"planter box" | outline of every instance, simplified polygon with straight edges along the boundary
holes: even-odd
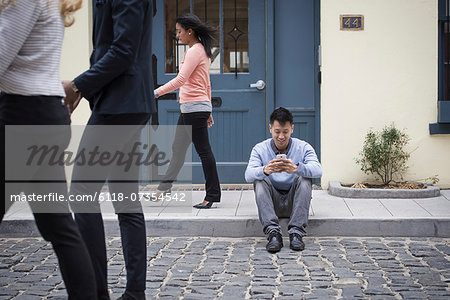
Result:
[[[401,198],[405,199],[418,198],[426,198],[437,197],[440,195],[440,191],[439,187],[433,186],[429,186],[425,189],[369,189],[353,188],[343,187],[339,182],[333,181],[329,183],[329,187],[328,191],[330,195],[346,198]]]

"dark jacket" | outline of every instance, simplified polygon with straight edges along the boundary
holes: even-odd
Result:
[[[93,0],[93,50],[90,60],[91,68],[74,79],[75,84],[82,94],[89,102],[92,111],[101,114],[146,113],[151,113],[155,111],[155,106],[153,97],[152,58],[152,13],[153,7],[152,0]]]

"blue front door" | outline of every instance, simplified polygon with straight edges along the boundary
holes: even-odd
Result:
[[[286,107],[292,112],[294,119],[294,131],[293,136],[306,141],[312,145],[320,155],[320,146],[319,131],[320,127],[319,82],[320,78],[319,67],[319,1],[311,0],[286,0],[278,1],[274,0],[271,16],[274,24],[273,50],[274,54],[271,63],[274,67],[273,84],[275,88],[273,94],[275,107]]]
[[[177,44],[174,33],[176,17],[188,12],[194,13],[202,20],[217,26],[219,32],[218,39],[213,48],[214,58],[210,69],[211,75],[214,125],[209,131],[210,142],[216,159],[221,183],[243,183],[245,169],[253,146],[268,137],[268,117],[274,107],[283,105],[294,111],[296,129],[293,134],[314,144],[318,128],[316,122],[317,84],[312,80],[317,78],[314,50],[316,44],[314,0],[305,1],[245,0],[156,0],[157,12],[154,19],[153,43],[154,53],[157,58],[157,84],[161,85],[175,77],[187,46]],[[178,93],[159,101],[159,124],[172,125],[176,124],[179,114]],[[193,150],[193,183],[204,183],[201,164],[195,150]],[[300,21],[296,16],[299,9],[307,21]],[[307,65],[302,63],[311,60]]]
[[[239,183],[244,181],[244,173],[252,146],[266,137],[266,88],[259,89],[250,85],[259,81],[266,82],[265,51],[265,2],[258,0],[248,0],[226,1],[218,0],[198,1],[157,0],[157,13],[154,20],[154,52],[157,57],[157,84],[163,84],[176,76],[178,64],[182,60],[186,46],[177,44],[173,34],[176,16],[188,12],[194,13],[203,20],[217,26],[219,32],[218,39],[214,46],[213,51],[215,55],[211,68],[211,76],[214,125],[209,131],[210,142],[216,159],[220,179],[222,183],[229,182]],[[159,100],[159,123],[166,125],[176,124],[179,114],[179,105],[174,96],[171,100]],[[193,179],[194,183],[204,182],[202,168],[197,154],[193,150]]]

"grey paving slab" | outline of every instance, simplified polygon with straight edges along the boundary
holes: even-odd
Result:
[[[223,192],[221,198],[221,202],[217,205],[221,208],[228,208],[232,207],[236,208],[242,198],[242,195],[243,191],[225,191],[227,192]]]
[[[450,189],[446,189],[448,190],[441,190],[441,195],[445,197],[446,199],[450,201]]]
[[[192,204],[196,204],[203,201],[206,194],[206,192],[204,191],[193,191],[191,192]]]
[[[410,217],[414,217],[433,216],[415,201],[411,199],[380,199],[379,201],[392,213],[393,217],[401,218]]]
[[[391,217],[386,219],[380,218],[353,218],[328,218],[330,219],[310,218],[308,224],[308,234],[312,236],[340,235],[343,236],[371,236],[375,237],[379,236],[400,237],[408,236],[415,237],[450,237],[450,219],[428,218],[415,218],[399,219]]]
[[[315,217],[314,216],[314,210],[312,204],[310,207],[309,214],[309,218]]]
[[[257,207],[256,202],[254,196],[254,192],[252,191],[242,191],[241,201],[239,203],[239,207],[238,205],[236,216],[253,216],[257,215]]]
[[[219,218],[215,217],[195,217],[197,218],[177,216],[175,221],[175,217],[159,217],[146,220],[147,232],[147,236],[201,236],[228,237],[251,236],[262,236],[262,227],[257,217],[256,216],[250,217],[246,216],[242,217],[223,217]],[[113,222],[110,224],[105,224],[105,228],[110,226],[114,227],[109,231],[109,234],[117,236],[119,232],[116,223],[118,222]]]
[[[238,205],[236,216],[257,216],[257,207],[253,191],[243,191],[242,193],[241,200]],[[310,209],[309,216],[313,215],[312,209],[311,211]]]
[[[346,198],[344,200],[347,205],[352,213],[353,217],[360,218],[362,217],[367,218],[389,218],[393,216],[383,205],[378,199],[350,199]]]
[[[236,214],[237,208],[241,199],[242,191],[228,191],[222,194],[221,202],[213,205],[212,209],[200,209],[198,215],[199,217],[208,216],[235,216]]]
[[[179,217],[182,218],[191,217],[196,217],[198,213],[199,212],[191,207],[187,208],[173,207],[168,206],[164,208],[164,209],[159,215],[158,217],[162,217],[175,219]]]
[[[32,212],[30,211],[31,212],[16,213],[12,215],[5,215],[3,221],[7,221],[24,220],[34,220],[34,218]]]
[[[336,217],[352,217],[352,214],[345,202],[343,198],[333,196],[329,195],[327,191],[315,191],[312,198],[311,205],[313,209],[315,217],[331,218]]]
[[[211,209],[199,209],[198,212],[197,216],[202,217],[212,217],[210,218],[218,217],[222,217],[226,216],[227,217],[232,217],[236,216],[236,207],[222,207],[221,203],[217,205],[219,206],[214,206],[216,205],[215,203]]]
[[[147,207],[143,207],[143,211],[146,217],[155,217],[159,216],[164,209],[164,207],[151,207],[145,206]]]
[[[425,199],[419,199],[413,200],[427,211],[433,216],[438,217],[450,217],[450,201],[447,201],[449,200],[442,196],[440,197]]]
[[[169,200],[162,200],[162,209],[159,214],[159,216],[166,217],[177,218],[177,216],[184,216],[182,217],[191,216],[195,216],[199,213],[197,209],[193,209],[193,205],[203,201],[205,193],[204,191],[193,191],[191,192],[182,192],[178,193],[176,192],[169,196],[167,196]],[[186,198],[182,198],[181,195],[187,194]]]
[[[12,204],[9,209],[10,214],[12,215],[16,213],[24,213],[31,212],[30,206],[25,202],[16,202]]]
[[[4,220],[25,219],[31,219],[33,218],[31,209],[27,202],[17,202],[13,204],[5,215]]]

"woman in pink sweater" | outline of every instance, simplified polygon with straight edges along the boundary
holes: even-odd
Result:
[[[192,133],[184,126],[177,126],[174,142],[172,146],[173,156],[164,179],[158,187],[156,197],[169,190],[176,178],[183,164],[187,149],[192,141],[201,160],[206,183],[206,195],[204,201],[194,206],[196,208],[210,208],[214,202],[220,202],[221,192],[215,159],[210,146],[208,134],[208,128],[214,124],[212,115],[211,94],[211,86],[209,72],[212,54],[211,47],[215,29],[201,22],[199,18],[192,14],[186,14],[176,19],[176,37],[184,44],[188,44],[189,48],[185,54],[176,77],[164,85],[155,90],[155,98],[179,88],[180,114],[177,125],[192,125]]]

